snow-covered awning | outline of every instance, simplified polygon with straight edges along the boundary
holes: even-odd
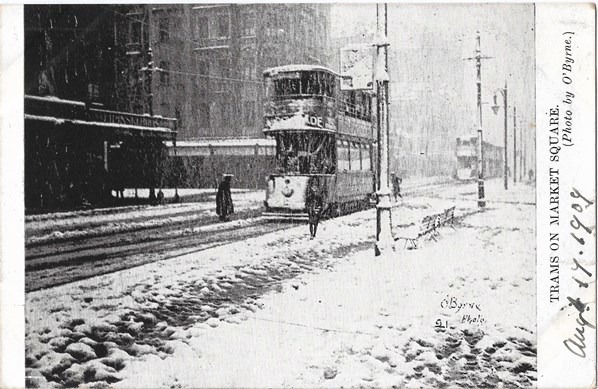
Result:
[[[104,131],[107,130],[114,135],[127,136],[134,136],[151,137],[171,140],[176,137],[176,131],[163,127],[147,127],[123,124],[98,122],[78,120],[65,119],[47,116],[40,116],[25,114],[25,121],[35,122],[49,124],[54,127],[65,126],[71,126],[75,129],[95,129]]]
[[[100,105],[88,105],[79,101],[64,100],[54,97],[25,96],[25,131],[33,124],[42,124],[49,130],[56,128],[79,130],[101,131],[102,136],[136,136],[158,138],[165,140],[174,140],[176,136],[176,119],[107,110]]]

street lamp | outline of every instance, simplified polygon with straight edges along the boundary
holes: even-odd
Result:
[[[507,111],[508,113],[507,98],[507,83],[505,80],[505,85],[504,89],[499,89],[496,91],[501,93],[503,97],[504,115],[504,187],[506,191],[508,188],[508,171],[507,148],[508,126]],[[491,107],[494,113],[494,114],[498,114],[498,110],[500,107],[497,103],[497,95],[495,91],[494,100],[494,106]]]

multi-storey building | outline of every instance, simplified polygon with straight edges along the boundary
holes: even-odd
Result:
[[[111,202],[110,193],[114,186],[143,187],[158,186],[161,176],[160,165],[164,155],[163,141],[174,139],[175,120],[131,113],[144,112],[142,108],[128,109],[132,100],[117,87],[123,68],[119,57],[126,57],[118,45],[115,27],[120,16],[120,7],[100,5],[27,5],[24,10],[25,60],[24,138],[25,144],[25,204],[28,209],[45,209],[77,206],[89,202],[99,204]]]
[[[150,100],[154,114],[178,118],[178,141],[201,138],[262,137],[262,73],[265,68],[284,64],[299,63],[329,65],[330,4],[186,4],[181,5],[139,5],[128,11],[121,27],[120,39],[125,39],[129,61],[127,74],[123,74],[124,87],[131,98],[130,107],[134,110],[141,110]],[[153,59],[153,69],[149,91],[147,87],[148,77],[140,77]],[[151,47],[152,58],[147,54]]]

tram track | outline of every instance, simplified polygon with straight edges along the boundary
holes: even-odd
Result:
[[[202,215],[195,218],[191,218],[181,221],[150,226],[140,227],[123,231],[109,231],[91,236],[75,236],[71,238],[42,243],[34,242],[26,245],[26,261],[57,254],[68,254],[93,249],[103,249],[107,247],[116,247],[129,244],[136,242],[141,243],[154,240],[161,240],[166,236],[169,238],[176,238],[176,231],[183,235],[186,230],[210,225],[214,223],[215,219],[213,216]],[[240,212],[235,216],[242,220],[257,217],[261,214],[261,209],[252,209]]]
[[[228,223],[215,223],[215,218],[210,216],[126,231],[119,231],[83,238],[78,237],[42,244],[26,245],[25,269],[26,279],[26,292],[48,288],[100,275],[114,272],[191,253],[195,253],[214,247],[297,226],[296,223],[284,222],[280,223],[270,222],[259,216],[261,209],[250,209],[236,214],[236,220]],[[412,186],[405,188],[402,194],[406,196],[419,196],[433,193],[447,186],[446,182]]]
[[[58,253],[40,256],[34,259],[30,259],[25,261],[26,285],[26,292],[48,288],[100,275],[127,269],[138,266],[187,254],[198,252],[211,248],[247,239],[264,234],[297,226],[290,223],[270,223],[264,219],[259,217],[251,219],[241,225],[230,225],[232,227],[207,229],[196,233],[182,234],[177,237],[165,236],[161,238],[149,239],[143,242],[139,241],[102,248],[91,248],[74,251],[68,254]]]

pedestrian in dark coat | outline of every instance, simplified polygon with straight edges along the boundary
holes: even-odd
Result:
[[[323,201],[322,196],[317,186],[313,184],[308,191],[306,198],[306,205],[308,213],[310,234],[313,240],[316,236],[318,224],[323,210]]]
[[[221,221],[227,221],[229,220],[227,216],[234,213],[234,210],[230,187],[232,175],[225,174],[222,181],[220,182],[216,198],[216,212],[219,216]]]
[[[392,181],[393,187],[393,194],[395,199],[395,203],[398,199],[399,196],[402,200],[403,198],[401,192],[400,186],[402,183],[402,178],[401,178],[393,174],[393,183]]]

